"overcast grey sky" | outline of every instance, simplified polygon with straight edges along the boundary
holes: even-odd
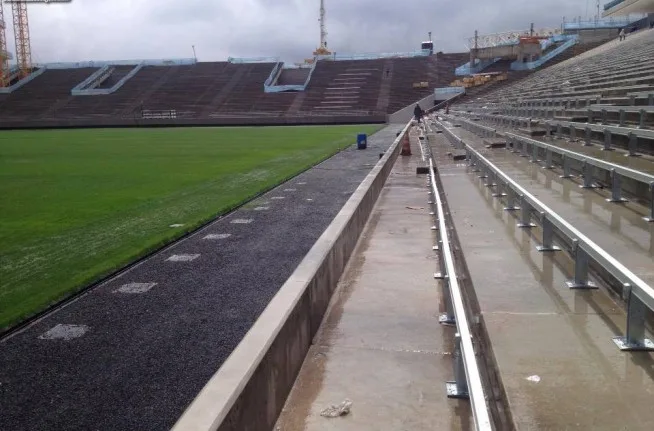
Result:
[[[192,57],[191,45],[195,45],[200,62],[224,60],[229,56],[279,56],[287,60],[299,60],[309,57],[319,42],[318,12],[320,0],[74,0],[64,4],[29,3],[28,8],[32,42],[33,62]],[[416,49],[431,30],[437,52],[463,52],[465,40],[478,29],[481,34],[526,29],[533,20],[537,27],[560,26],[563,17],[594,15],[595,0],[433,0],[327,0],[328,48],[340,53],[408,51]],[[10,25],[7,31],[9,51],[14,51],[13,32]],[[11,6],[4,4],[5,20],[11,23]]]

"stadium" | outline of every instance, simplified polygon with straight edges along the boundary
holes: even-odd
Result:
[[[411,42],[412,50],[347,53],[327,36],[328,1],[315,1],[317,46],[300,61],[289,61],[286,54],[201,61],[194,57],[128,60],[35,61],[28,14],[48,6],[17,0],[0,5],[0,430],[403,430],[444,429],[479,430],[653,430],[654,344],[650,339],[654,321],[654,4],[651,0],[586,1],[587,16],[540,25],[538,15],[517,29],[499,26],[488,32],[468,28],[461,49],[447,52],[440,34]]]

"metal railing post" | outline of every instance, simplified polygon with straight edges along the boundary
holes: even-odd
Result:
[[[604,151],[613,151],[613,148],[611,147],[612,141],[612,134],[610,130],[605,128],[604,133],[604,147],[601,149]]]
[[[537,246],[537,250],[540,252],[548,252],[559,251],[562,249],[553,244],[554,233],[554,229],[553,225],[545,212],[541,212],[540,215],[541,219],[542,231],[542,246]]]
[[[463,357],[461,349],[461,335],[457,332],[454,339],[455,343],[453,355],[454,377],[455,380],[446,382],[447,398],[462,398],[466,399],[469,398],[468,388],[463,361]]]
[[[560,178],[564,179],[568,178],[572,178],[569,158],[564,154],[562,155],[563,175],[560,175]]]
[[[525,158],[529,157],[528,153],[527,152],[527,147],[524,141],[518,141],[520,142],[521,150],[520,157],[525,157]]]
[[[545,169],[552,169],[554,168],[552,158],[552,152],[550,149],[546,149],[546,155],[545,166],[542,167]]]
[[[627,202],[627,200],[622,197],[621,183],[622,181],[621,175],[616,172],[615,169],[611,169],[610,176],[612,184],[611,189],[611,198],[606,199],[607,202],[619,203],[622,202]]]
[[[517,225],[517,227],[522,228],[531,228],[537,226],[533,223],[531,223],[530,219],[531,213],[531,209],[524,195],[520,195],[520,206],[521,214],[520,221]]]
[[[646,305],[630,290],[628,302],[626,335],[621,337],[614,337],[613,340],[620,350],[625,351],[650,351],[654,350],[654,343],[649,339],[645,337],[645,321],[647,310]]]
[[[592,146],[591,138],[592,136],[592,131],[590,127],[586,127],[585,130],[585,140],[583,145],[586,146]]]
[[[650,212],[649,216],[643,217],[644,220],[650,222],[654,222],[654,182],[653,182],[649,184],[650,198]]]
[[[588,189],[597,187],[593,182],[593,165],[584,160],[582,165],[583,179],[583,185],[579,187]]]
[[[566,281],[566,285],[571,289],[594,289],[598,287],[588,279],[588,266],[589,256],[580,245],[577,239],[574,239],[572,248],[575,262],[574,273],[574,279]]]
[[[628,152],[627,156],[630,157],[636,157],[641,156],[636,152],[637,150],[637,136],[632,132],[631,131],[628,135]]]
[[[532,145],[532,154],[531,163],[538,163],[539,161],[538,156],[539,148],[537,145],[533,144]]]

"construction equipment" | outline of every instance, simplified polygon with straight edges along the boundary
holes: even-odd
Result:
[[[0,3],[0,88],[8,86],[9,80],[9,62],[8,64],[9,56],[7,50],[5,30],[4,12],[3,11],[2,3]]]
[[[31,73],[32,69],[31,46],[27,10],[27,5],[25,1],[20,1],[12,3],[12,10],[16,50],[16,58],[19,70],[19,78],[22,79]]]
[[[326,38],[327,34],[326,27],[326,19],[325,0],[320,0],[320,16],[319,20],[320,24],[320,46],[313,53],[314,56],[320,56],[329,55],[333,54],[327,49],[327,43]]]

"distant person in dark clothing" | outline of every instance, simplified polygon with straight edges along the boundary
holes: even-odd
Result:
[[[388,69],[386,69],[386,78],[388,78],[390,73],[390,70]]]
[[[622,28],[619,33],[619,40],[621,41],[626,39],[626,36],[624,28]]]
[[[416,120],[416,121],[420,123],[422,118],[424,114],[424,112],[418,103],[415,107],[414,110],[414,116]]]

